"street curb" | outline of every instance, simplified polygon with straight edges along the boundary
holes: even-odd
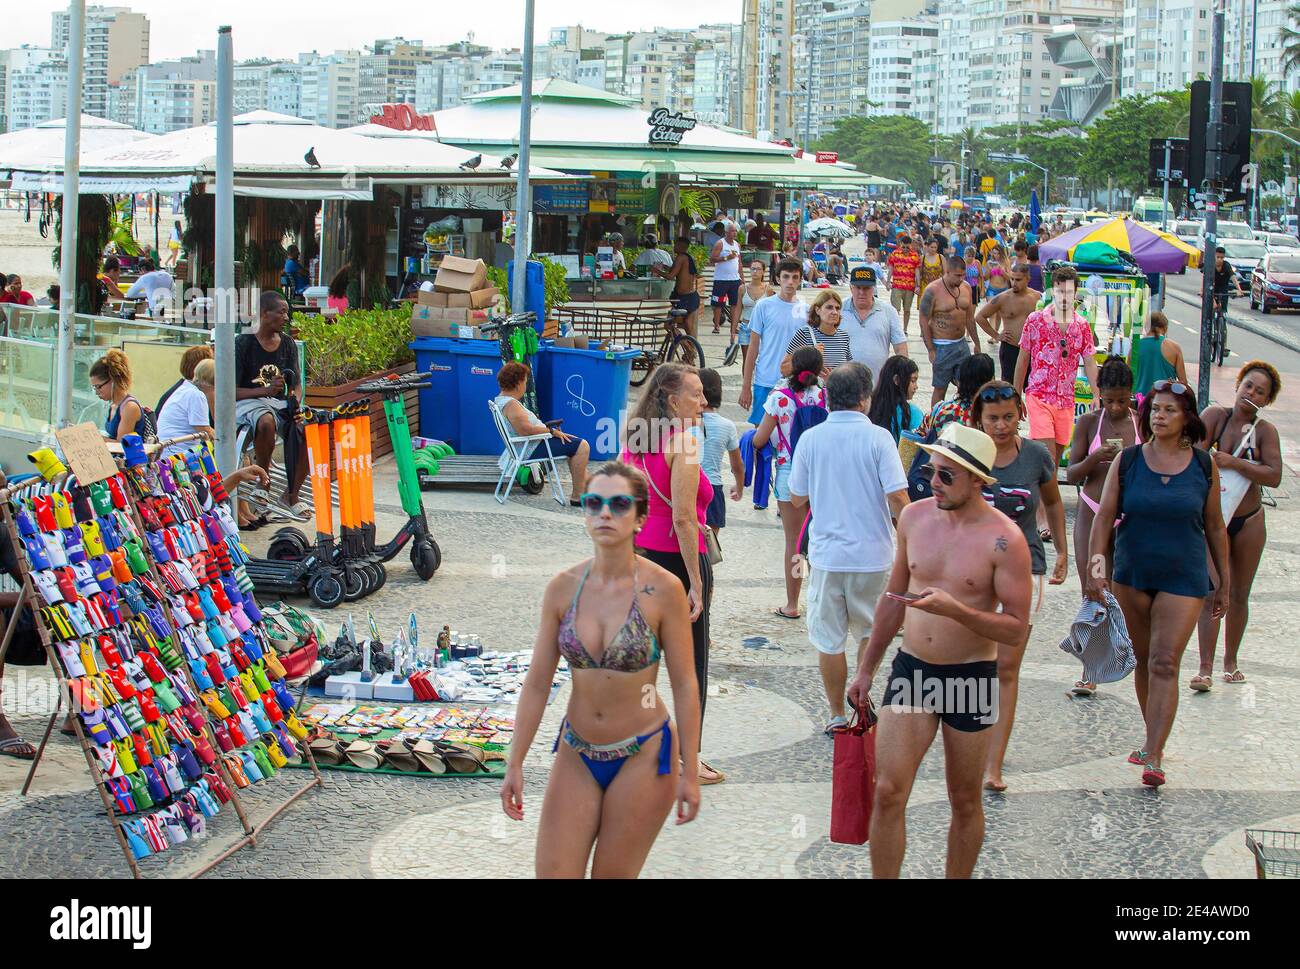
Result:
[[[1229,322],[1248,332],[1275,343],[1294,352],[1300,353],[1300,339],[1292,338],[1283,338],[1273,331],[1263,329],[1253,320],[1239,318],[1229,313],[1228,318]],[[1201,308],[1201,303],[1171,289],[1167,288],[1166,294],[1194,308]]]

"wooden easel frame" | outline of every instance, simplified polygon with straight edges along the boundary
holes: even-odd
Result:
[[[70,711],[77,706],[49,632],[40,616],[41,602],[33,586],[25,553],[10,510],[10,500],[51,483],[38,478],[0,490],[0,523],[7,529],[19,567],[21,582],[18,602],[11,614],[0,643],[0,659],[2,663],[18,624],[22,608],[31,605],[35,628],[60,685],[59,701],[50,717],[21,791],[24,796],[28,793],[54,727],[65,704]],[[215,769],[231,793],[231,802],[243,828],[243,835],[211,861],[186,877],[199,878],[243,848],[256,845],[257,836],[289,807],[311,788],[325,785],[310,749],[304,745],[304,755],[313,775],[291,795],[281,802],[258,827],[251,823],[239,797],[239,790],[227,772],[223,758],[217,757]],[[143,875],[126,838],[114,802],[92,753],[79,716],[72,716],[75,732],[106,814],[133,878],[140,879]],[[151,463],[155,463],[164,448],[207,439],[206,435],[193,434],[148,446]],[[210,720],[205,713],[204,730],[213,750],[220,750]],[[176,625],[170,609],[164,608],[163,613],[173,636],[179,641]],[[200,691],[187,665],[182,663],[183,674],[196,696]],[[131,503],[132,514],[141,535],[146,531],[135,504]],[[151,550],[146,542],[143,547],[152,571],[155,564]],[[68,476],[58,478],[61,484]]]

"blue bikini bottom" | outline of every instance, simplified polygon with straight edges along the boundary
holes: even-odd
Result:
[[[657,733],[661,734],[661,747],[659,752],[658,775],[670,774],[672,748],[671,719],[667,717],[661,727],[645,735],[634,737],[617,743],[600,745],[588,743],[575,733],[566,718],[553,747],[553,753],[557,750],[561,738],[578,753],[591,774],[603,791],[611,784],[628,758],[640,751],[645,742]]]

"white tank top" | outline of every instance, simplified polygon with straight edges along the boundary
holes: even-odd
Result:
[[[740,279],[740,260],[736,257],[740,254],[741,249],[738,243],[728,243],[725,238],[721,240],[721,254],[725,261],[715,265],[714,279],[721,281],[735,281]]]

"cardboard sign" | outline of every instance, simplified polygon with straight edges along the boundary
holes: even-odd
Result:
[[[110,453],[106,442],[96,425],[88,423],[56,430],[55,435],[63,453],[65,463],[75,473],[81,485],[87,485],[108,479],[118,473],[118,468]]]

